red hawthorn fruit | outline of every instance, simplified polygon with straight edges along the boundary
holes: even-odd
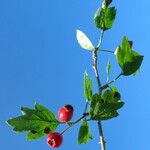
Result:
[[[57,132],[55,132],[50,134],[49,134],[47,138],[47,143],[50,147],[55,148],[57,148],[62,144],[63,138],[61,134]]]
[[[59,120],[63,122],[67,122],[70,121],[73,115],[73,107],[70,105],[65,105],[64,107],[60,108],[60,110],[58,112],[58,116]]]

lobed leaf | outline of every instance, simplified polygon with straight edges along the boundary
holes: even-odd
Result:
[[[43,106],[37,103],[35,103],[35,109],[31,109],[26,107],[22,107],[21,110],[23,114],[22,116],[19,116],[8,120],[7,123],[12,126],[14,131],[19,132],[21,132],[30,131],[27,136],[27,139],[34,139],[39,138],[44,135],[55,131],[57,127],[60,122],[56,119],[54,114],[46,108]],[[45,129],[49,129],[49,132],[45,132]],[[33,131],[35,132],[30,132]]]
[[[143,60],[143,56],[136,52],[137,51],[132,50],[132,48],[129,41],[126,37],[123,37],[122,42],[122,46],[118,46],[115,52],[117,60],[118,63],[122,70],[122,74],[126,76],[134,74],[138,71],[141,65]]]
[[[43,106],[37,103],[35,103],[34,107],[35,105],[35,109],[36,111],[41,113],[47,120],[54,121],[55,122],[56,121],[57,123],[57,120],[54,114],[52,114],[54,113],[50,111],[50,110]]]

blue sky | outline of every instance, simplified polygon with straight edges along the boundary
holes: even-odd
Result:
[[[50,149],[46,143],[46,137],[40,139],[35,141],[25,141],[25,134],[17,134],[11,131],[11,128],[4,122],[9,118],[20,114],[19,110],[21,106],[33,107],[35,101],[50,108],[56,115],[59,108],[65,104],[72,104],[75,110],[73,120],[75,120],[82,114],[85,103],[83,92],[83,74],[86,68],[88,73],[93,79],[96,86],[96,84],[93,71],[91,65],[91,53],[80,48],[76,41],[75,34],[76,28],[85,32],[96,45],[99,35],[99,30],[96,29],[93,23],[93,15],[95,11],[101,3],[101,1],[95,0],[46,0],[42,1],[38,0],[6,0],[0,2],[0,92],[0,116],[1,149],[5,150],[14,149],[30,150],[33,149],[39,150],[43,149],[46,150]],[[148,0],[136,1],[125,0],[127,1],[114,1],[113,5],[117,7],[118,12],[117,17],[112,30],[107,31],[105,34],[102,48],[114,50],[121,42],[121,38],[125,35],[130,39],[134,41],[134,49],[145,56],[143,64],[141,68],[141,73],[134,77],[123,77],[115,83],[122,94],[122,99],[125,103],[124,109],[119,110],[120,116],[117,118],[103,123],[105,135],[107,143],[107,150],[127,150],[149,150],[150,116],[149,86],[150,80],[149,75],[150,71],[148,58],[150,57],[149,47],[150,23],[150,11],[149,6],[150,2]],[[89,150],[93,149],[98,150],[100,146],[98,143],[98,131],[96,122],[91,123],[91,131],[94,138],[90,141],[88,145],[77,146],[77,138],[79,125],[74,126],[73,128],[64,134],[64,140],[63,145],[58,149],[63,150],[81,150],[85,149]],[[112,65],[112,79],[116,76],[120,69],[117,65],[115,57],[109,54],[103,54],[101,53],[99,57],[99,67],[104,84],[106,80],[105,66],[109,58]],[[56,131],[60,131],[65,127],[63,126]]]

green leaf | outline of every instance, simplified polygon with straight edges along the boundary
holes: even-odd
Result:
[[[101,8],[103,9],[98,8],[94,16],[94,20],[96,27],[102,30],[104,30],[104,31],[109,29],[113,27],[112,26],[114,22],[116,15],[116,11],[115,7],[111,7],[109,8]]]
[[[109,101],[110,103],[113,98],[113,95],[111,90],[107,90],[103,93],[102,98],[102,99],[108,102]]]
[[[116,111],[117,110],[123,107],[124,103],[125,102],[117,102],[113,103],[106,103],[105,107],[105,111],[110,112]]]
[[[107,74],[110,75],[111,66],[110,61],[108,61],[106,69]]]
[[[44,115],[43,117],[43,114],[33,109],[31,109],[27,107],[21,107],[21,111],[23,115],[29,115],[29,116],[34,114],[36,116],[40,119],[46,120],[44,119],[46,119]]]
[[[21,132],[30,131],[27,137],[27,139],[35,139],[41,137],[41,136],[55,131],[57,127],[60,123],[55,117],[53,113],[43,106],[37,103],[35,105],[35,109],[31,109],[26,107],[22,107],[21,110],[23,114],[22,116],[16,117],[8,120],[7,123],[12,126],[14,131],[17,132]],[[47,130],[48,131],[49,128],[49,132],[48,132],[44,132]],[[30,132],[33,131],[35,132]]]
[[[107,90],[103,93],[102,98],[104,101],[112,103],[119,102],[121,98],[121,96],[119,92],[115,90],[117,89],[113,88],[111,89],[113,90]]]
[[[113,92],[112,90],[106,90],[102,96],[97,94],[94,94],[92,97],[92,99],[90,107],[90,116],[92,120],[107,120],[118,116],[119,115],[117,111],[119,109],[123,107],[124,104],[125,103],[120,101],[120,97],[115,93],[118,93],[120,96],[119,92]]]
[[[94,48],[93,44],[92,43],[89,39],[82,31],[78,30],[77,29],[76,37],[78,42],[83,49],[89,50],[93,50]]]
[[[118,88],[116,86],[112,86],[110,87],[113,92],[118,92]]]
[[[101,120],[107,120],[117,117],[119,115],[117,111],[111,111],[113,112],[108,112],[106,115],[106,113],[102,115],[101,116]]]
[[[31,140],[41,138],[41,137],[46,135],[52,132],[50,127],[45,127],[47,128],[43,128],[43,129],[38,131],[38,132],[34,130],[32,130],[29,132],[28,133],[26,137],[27,140]]]
[[[51,120],[52,121],[57,122],[57,120],[54,114],[49,110],[45,107],[37,103],[35,103],[35,109],[36,111],[41,113],[47,120]]]
[[[32,140],[40,138],[46,135],[45,134],[43,131],[44,130],[41,130],[36,133],[32,133],[31,131],[27,134],[26,139],[28,140]]]
[[[9,125],[13,126],[14,127],[14,131],[19,132],[21,132],[31,130],[39,130],[45,126],[45,123],[47,125],[50,123],[42,121],[40,118],[33,114],[34,115],[27,116],[29,115],[25,115],[21,116],[11,119],[10,119],[7,121]]]
[[[137,75],[136,74],[140,73],[140,67],[134,74],[133,72],[133,76]]]
[[[109,80],[109,79],[111,68],[111,64],[109,60],[106,67],[107,79],[107,83]]]
[[[92,120],[101,120],[101,113],[104,109],[103,108],[103,102],[104,102],[100,95],[96,94],[95,93],[92,97],[92,99],[90,107],[90,116]]]
[[[122,47],[120,46],[118,46],[115,52],[117,59],[118,63],[122,70],[122,74],[126,76],[130,75],[135,74],[140,67],[141,65],[143,60],[143,56],[136,52],[137,51],[132,50],[129,40],[125,37],[122,40]]]
[[[87,100],[90,101],[92,96],[92,81],[89,77],[87,73],[85,71],[84,76],[84,94]]]
[[[81,126],[80,127],[78,137],[78,144],[82,144],[83,143],[87,144],[89,139],[92,139],[92,134],[90,133],[90,129],[88,123],[89,122],[83,121]]]

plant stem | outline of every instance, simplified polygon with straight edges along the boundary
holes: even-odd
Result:
[[[103,130],[102,123],[101,121],[98,121],[98,127],[100,136],[100,140],[101,148],[102,150],[106,150],[106,142],[104,136]]]
[[[99,41],[96,48],[99,49],[101,45],[103,38],[104,34],[104,30],[101,30],[101,32],[100,36]]]
[[[88,107],[89,104],[87,100],[86,102],[85,109],[84,110],[84,114],[86,114]],[[86,115],[84,119],[86,122]]]
[[[113,83],[119,79],[122,75],[122,73],[120,73],[116,78],[102,86],[101,87],[101,91],[103,91],[105,89],[109,87],[109,85]]]
[[[93,67],[97,81],[99,94],[101,94],[101,83],[98,70],[97,65],[97,50],[99,49],[95,48],[93,51],[92,57],[93,59]]]
[[[86,102],[85,109],[84,108],[84,113],[86,113],[87,109],[89,104],[87,100]]]
[[[120,73],[116,78],[111,81],[107,83],[109,85],[113,83],[121,77],[122,73]]]
[[[62,131],[61,134],[65,133],[66,131],[79,122],[87,116],[90,114],[88,113],[84,113],[83,116],[76,120],[75,122],[71,123],[70,124],[67,128]]]
[[[114,54],[114,51],[108,50],[100,50],[102,49],[98,50],[98,52],[105,52]]]
[[[97,46],[93,51],[92,55],[93,61],[93,67],[97,81],[99,94],[101,94],[101,83],[99,74],[97,66],[97,61],[98,59],[97,54],[98,50],[100,47],[103,39],[104,31],[102,30],[99,41]],[[106,144],[103,131],[102,122],[100,121],[98,121],[98,126],[100,138],[101,149],[104,150],[106,150]]]

